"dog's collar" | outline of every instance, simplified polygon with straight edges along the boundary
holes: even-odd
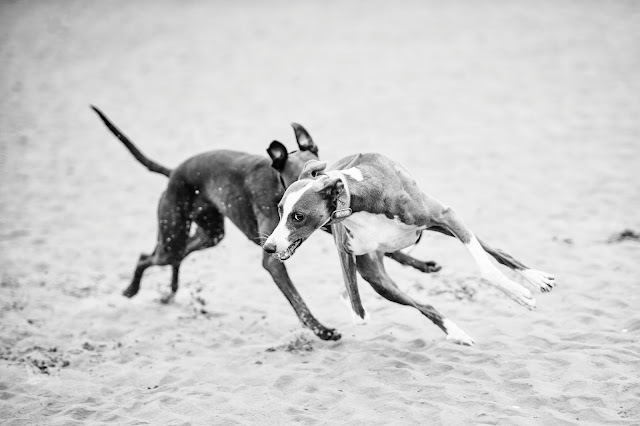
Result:
[[[339,173],[340,180],[343,182],[343,187],[344,189],[336,201],[336,208],[330,215],[325,222],[321,226],[331,225],[339,222],[347,218],[352,214],[351,203],[351,196],[349,188],[346,177],[341,173]]]

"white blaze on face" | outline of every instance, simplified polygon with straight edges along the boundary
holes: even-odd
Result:
[[[275,244],[276,248],[276,252],[283,252],[294,242],[289,239],[290,235],[290,231],[287,226],[287,222],[295,206],[306,191],[313,185],[315,181],[311,181],[299,189],[295,189],[292,185],[285,193],[282,200],[283,208],[279,223],[273,232],[266,241],[265,244]],[[292,192],[288,190],[292,188]]]

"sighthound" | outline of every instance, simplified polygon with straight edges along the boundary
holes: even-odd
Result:
[[[365,320],[367,316],[360,299],[355,273],[356,268],[379,294],[394,302],[415,307],[446,333],[447,339],[459,344],[472,345],[475,341],[451,321],[438,312],[433,306],[417,302],[402,292],[387,274],[381,261],[381,253],[399,250],[415,244],[424,230],[432,230],[456,237],[462,242],[480,268],[481,276],[518,303],[529,309],[535,308],[535,300],[529,290],[505,276],[488,258],[487,253],[491,254],[497,261],[515,270],[534,286],[544,292],[551,290],[556,282],[553,276],[527,267],[507,254],[481,241],[469,230],[452,210],[422,191],[407,170],[400,164],[380,154],[370,153],[344,157],[327,170],[327,163],[314,160],[307,163],[298,181],[289,186],[279,204],[280,222],[263,246],[264,251],[283,261],[293,255],[295,251],[314,231],[330,224],[339,253],[343,274],[352,309],[358,319]]]
[[[122,293],[131,298],[138,293],[144,271],[154,265],[168,265],[172,267],[171,292],[160,300],[164,303],[170,303],[178,289],[178,279],[181,262],[190,253],[217,245],[225,236],[224,217],[229,218],[253,243],[260,244],[274,230],[279,220],[277,207],[286,187],[297,180],[307,160],[318,160],[318,148],[306,130],[300,124],[292,123],[299,150],[290,153],[281,142],[273,141],[267,149],[270,159],[262,156],[229,150],[214,150],[191,157],[172,170],[148,158],[98,109],[92,106],[109,130],[120,140],[136,159],[150,171],[169,177],[167,187],[160,199],[158,209],[158,237],[156,246],[151,254],[141,254],[130,285]],[[314,317],[293,284],[283,263],[264,253],[262,263],[293,308],[302,324],[310,329],[322,340],[337,340],[342,336],[334,329],[325,327]],[[400,252],[386,254],[399,263],[411,266],[426,273],[436,271],[441,268],[432,261],[420,261]],[[382,267],[382,257],[378,261]]]

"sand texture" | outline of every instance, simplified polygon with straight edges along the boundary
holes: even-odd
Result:
[[[640,425],[640,78],[640,3],[633,1],[406,1],[285,2],[163,1],[26,1],[0,2],[0,423],[8,425],[229,425],[233,424]],[[291,120],[305,125],[319,146],[321,158],[331,161],[356,152],[378,151],[399,160],[412,172],[424,190],[454,208],[476,234],[533,267],[556,275],[558,286],[550,293],[536,292],[538,309],[528,312],[482,281],[472,259],[457,240],[435,234],[426,235],[410,254],[441,263],[442,271],[428,275],[386,260],[387,269],[400,287],[415,298],[433,304],[475,339],[474,347],[456,346],[415,310],[387,302],[360,280],[362,300],[372,317],[368,325],[357,327],[339,297],[343,284],[337,255],[329,234],[313,235],[286,264],[294,283],[319,321],[342,332],[340,342],[323,342],[301,326],[290,306],[261,265],[262,251],[228,222],[226,237],[218,247],[191,255],[182,265],[180,289],[173,304],[158,303],[169,287],[170,270],[159,267],[147,270],[138,296],[130,300],[121,296],[140,253],[152,250],[156,237],[156,207],[167,178],[144,170],[98,120],[88,104],[100,106],[150,157],[172,168],[191,155],[218,147],[262,154],[274,138],[295,148]]]

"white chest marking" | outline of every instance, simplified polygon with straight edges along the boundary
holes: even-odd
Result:
[[[398,218],[390,219],[382,214],[374,214],[366,212],[357,212],[342,222],[351,235],[348,239],[348,248],[354,254],[359,255],[375,251],[392,252],[411,246],[416,242],[421,232],[425,227],[404,224]]]

